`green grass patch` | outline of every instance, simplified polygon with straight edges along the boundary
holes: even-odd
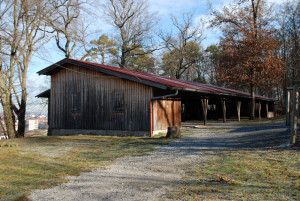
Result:
[[[228,152],[224,151],[217,155],[213,152],[209,153],[210,157],[199,166],[187,170],[187,176],[182,185],[178,185],[175,190],[169,193],[169,199],[192,200],[300,200],[300,157],[299,150],[291,150],[280,148],[281,149],[263,150],[246,150],[232,151]]]
[[[16,147],[19,145],[17,143],[13,142],[8,142],[6,141],[8,140],[4,141],[0,143],[0,147]]]
[[[66,181],[64,177],[70,175],[78,175],[82,172],[91,170],[94,168],[104,167],[111,163],[117,158],[131,155],[135,156],[148,154],[153,151],[155,146],[166,144],[170,141],[164,138],[153,138],[121,137],[112,137],[94,136],[80,135],[78,136],[44,137],[34,137],[19,139],[11,139],[1,143],[0,150],[0,200],[16,200],[20,199],[24,200],[31,190],[36,189],[43,189],[55,186]],[[11,146],[5,146],[4,144],[13,145]]]

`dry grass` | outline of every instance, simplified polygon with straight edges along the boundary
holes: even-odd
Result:
[[[6,140],[0,143],[0,200],[26,200],[26,196],[34,189],[42,189],[54,186],[67,181],[63,178],[68,175],[78,175],[84,171],[89,171],[93,168],[105,167],[117,158],[130,155],[143,155],[153,151],[155,146],[165,144],[170,141],[164,138],[155,138],[117,137],[111,137],[79,135],[80,136],[44,137],[33,137],[18,139]]]
[[[268,150],[241,150],[222,152],[217,155],[213,152],[206,154],[211,154],[210,160],[204,161],[201,166],[187,170],[187,176],[183,185],[177,186],[173,192],[170,192],[169,198],[183,200],[300,200],[300,158],[299,149],[292,149],[279,148]]]
[[[246,119],[246,121],[242,121],[237,124],[236,125],[240,127],[249,126],[264,126],[266,124],[270,123],[274,123],[285,122],[285,116],[279,116],[269,119],[265,118],[252,120]]]

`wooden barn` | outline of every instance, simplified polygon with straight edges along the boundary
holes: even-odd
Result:
[[[248,116],[249,112],[250,94],[236,90],[198,83],[179,80],[156,75],[93,63],[70,59],[64,59],[38,72],[39,75],[47,75],[51,76],[51,89],[39,94],[38,97],[48,98],[48,122],[49,126],[48,135],[98,134],[103,135],[132,136],[151,136],[157,133],[166,131],[169,126],[176,126],[180,127],[182,121],[193,120],[204,121],[205,125],[208,119],[221,119],[225,122],[228,117],[240,119],[241,116]],[[274,100],[263,96],[256,96],[257,108],[258,117],[271,117],[274,113]]]

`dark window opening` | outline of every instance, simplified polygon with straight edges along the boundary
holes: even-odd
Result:
[[[72,112],[80,112],[81,110],[81,101],[80,94],[78,93],[73,93],[72,96]]]
[[[119,91],[114,91],[112,95],[112,111],[113,113],[117,113],[124,112],[124,93]]]

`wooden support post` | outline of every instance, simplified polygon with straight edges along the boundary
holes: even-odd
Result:
[[[48,101],[48,121],[46,125],[47,131],[47,136],[51,136],[52,134],[51,130],[52,126],[51,122],[50,124],[51,120],[51,101],[50,103],[51,98],[49,96]]]
[[[286,126],[289,126],[290,124],[290,92],[288,89],[287,93],[286,102]]]
[[[224,124],[226,121],[226,99],[224,98],[221,99],[222,105],[222,107],[223,119]]]
[[[292,144],[292,145],[296,143],[297,131],[298,116],[298,112],[299,96],[299,85],[297,82],[294,86],[293,91],[293,112],[291,128],[291,135],[290,144]]]
[[[153,137],[153,102],[154,101],[150,100],[150,137]]]
[[[266,102],[266,110],[267,118],[269,118],[268,111],[269,113],[268,106],[268,102]]]
[[[237,114],[238,120],[240,123],[240,113],[241,105],[241,101],[237,101]]]
[[[261,119],[261,102],[259,100],[258,107],[258,114],[259,112],[258,116],[259,114],[259,119]]]
[[[202,109],[203,113],[204,125],[208,124],[207,123],[207,116],[208,102],[208,98],[204,98],[206,97],[202,98],[201,97]]]

